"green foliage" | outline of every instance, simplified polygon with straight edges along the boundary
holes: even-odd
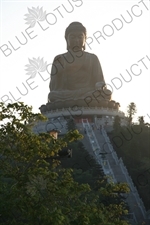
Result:
[[[145,124],[144,117],[143,116],[139,116],[138,119],[139,125],[144,126]]]
[[[80,184],[74,180],[72,169],[64,169],[59,166],[60,162],[54,158],[62,148],[67,146],[71,142],[81,139],[82,137],[77,130],[69,132],[63,137],[56,140],[48,134],[44,133],[37,135],[32,132],[32,127],[36,121],[46,119],[40,114],[33,114],[31,108],[21,103],[10,104],[7,106],[1,103],[0,106],[0,118],[1,122],[0,133],[0,224],[3,225],[59,225],[97,225],[101,224],[106,225],[126,225],[128,224],[123,218],[127,211],[122,203],[112,203],[108,201],[107,207],[101,200],[104,196],[116,198],[118,190],[122,192],[128,191],[128,189],[123,183],[120,190],[120,185],[110,184],[105,187],[101,184],[96,193],[93,192],[88,184]],[[51,157],[50,161],[46,160]]]
[[[73,118],[69,118],[71,119],[68,119],[67,124],[67,129],[68,131],[72,131],[76,129],[76,127],[75,122]]]
[[[119,116],[115,116],[113,126],[113,130],[114,128],[115,132],[119,132],[121,127],[121,118]]]
[[[133,102],[132,102],[128,105],[127,110],[127,114],[129,115],[127,115],[129,122],[130,126],[132,123],[133,117],[136,113],[137,111],[136,104]]]
[[[143,118],[142,120],[140,119],[141,123],[138,125],[133,125],[129,127],[121,127],[119,133],[114,130],[111,134],[109,134],[110,139],[116,151],[118,156],[123,158],[123,160],[133,180],[134,184],[135,184],[144,203],[147,210],[150,208],[150,197],[149,193],[150,187],[150,178],[149,174],[150,162],[149,152],[150,146],[150,127],[149,127],[144,123],[143,125]],[[147,170],[149,170],[147,172],[143,172]],[[140,175],[140,178],[137,177]],[[143,183],[144,185],[141,184]]]
[[[97,164],[95,160],[88,152],[84,147],[84,145],[79,141],[76,142],[72,143],[69,143],[68,147],[71,149],[73,149],[73,157],[68,159],[69,158],[64,157],[60,158],[61,162],[61,166],[64,168],[72,168],[74,169],[73,174],[74,180],[80,183],[88,183],[93,190],[95,187],[96,182],[98,179],[102,181],[103,179],[104,181],[104,174],[102,168],[99,164]]]

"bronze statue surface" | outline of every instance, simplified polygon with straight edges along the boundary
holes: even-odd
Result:
[[[98,106],[98,102],[102,102],[105,106],[111,99],[111,91],[107,89],[105,82],[101,65],[98,58],[95,54],[89,53],[85,51],[85,47],[87,34],[86,33],[86,29],[81,23],[77,22],[72,22],[67,28],[65,32],[65,37],[67,45],[67,52],[63,54],[58,55],[54,58],[51,71],[51,78],[49,88],[50,88],[50,92],[48,96],[48,102],[46,106],[49,109],[54,109],[66,107],[71,107],[75,103],[80,106],[87,106],[85,99],[89,98],[95,98],[93,102],[93,106]],[[99,97],[94,97],[97,95]],[[97,94],[95,95],[95,91]]]
[[[52,68],[51,72],[50,91],[48,99],[49,99],[49,102],[53,102],[61,100],[84,98],[93,92],[97,89],[102,87],[105,83],[103,74],[101,66],[99,60],[96,55],[89,53],[85,51],[86,35],[86,29],[81,23],[77,22],[72,22],[66,30],[65,35],[66,40],[67,44],[67,48],[68,52],[57,56],[54,59]]]
[[[57,73],[55,75],[51,76],[50,89],[49,99],[51,103],[52,102],[59,100],[74,99],[82,98],[82,99],[91,94],[99,85],[99,87],[105,84],[104,79],[100,63],[96,55],[88,53],[89,52],[79,52],[74,54],[70,52],[67,52],[67,53],[60,55],[56,57],[54,62],[58,69]],[[64,67],[60,68],[61,66],[57,63],[56,62],[59,57],[59,60],[63,66]],[[52,73],[53,75],[54,70],[56,68],[52,69]],[[79,57],[77,56],[82,55]]]

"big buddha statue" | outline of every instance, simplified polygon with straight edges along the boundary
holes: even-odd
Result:
[[[65,32],[65,36],[67,47],[67,52],[56,56],[53,61],[51,72],[51,76],[49,88],[50,88],[50,92],[48,96],[48,100],[47,107],[50,109],[60,108],[64,108],[67,103],[67,107],[71,107],[72,105],[77,104],[80,106],[87,106],[85,101],[88,97],[92,99],[93,106],[99,106],[100,102],[109,102],[111,99],[111,91],[107,89],[104,78],[102,69],[98,57],[94,54],[86,52],[85,49],[87,34],[86,28],[82,24],[78,22],[73,22],[66,28]]]

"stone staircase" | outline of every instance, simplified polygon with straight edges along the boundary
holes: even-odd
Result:
[[[128,184],[130,188],[130,192],[129,194],[125,194],[127,203],[128,203],[130,209],[128,217],[130,218],[130,223],[133,224],[144,225],[142,224],[149,225],[150,223],[150,222],[147,218],[146,211],[143,203],[141,198],[139,197],[138,192],[132,181],[131,177],[130,177],[122,159],[118,159],[117,155],[112,146],[106,132],[102,126],[102,129],[97,129],[96,124],[90,124],[87,119],[82,119],[82,124],[77,124],[77,127],[80,132],[84,135],[83,143],[88,152],[89,152],[102,167],[105,174],[110,177],[115,183],[119,182],[123,182],[128,183]],[[109,178],[108,181],[109,183]]]

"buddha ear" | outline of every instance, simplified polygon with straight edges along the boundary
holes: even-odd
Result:
[[[67,49],[68,50],[69,50],[69,46],[67,41],[66,39]]]

